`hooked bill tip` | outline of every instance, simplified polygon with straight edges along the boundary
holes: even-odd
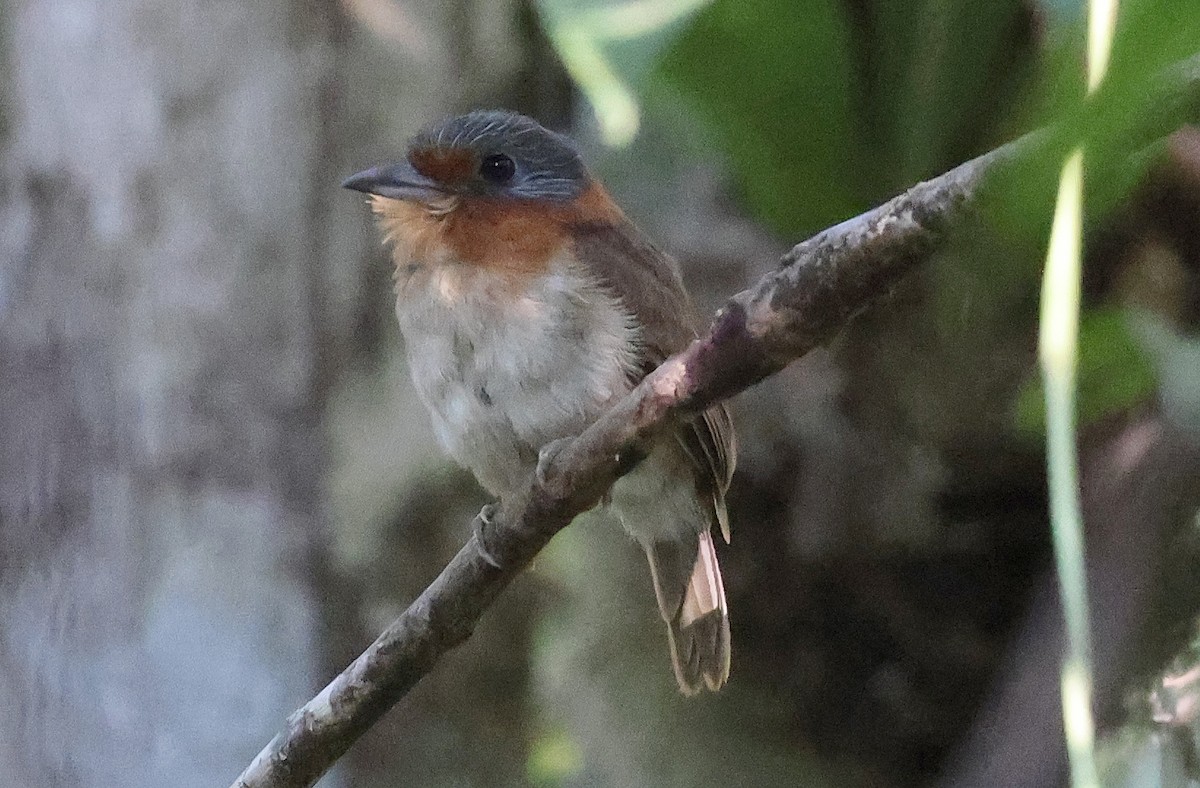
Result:
[[[345,179],[341,183],[341,187],[348,189],[370,194],[373,188],[379,185],[378,168],[373,168],[357,173]]]

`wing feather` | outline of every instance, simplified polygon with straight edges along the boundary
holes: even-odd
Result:
[[[576,257],[629,311],[641,330],[641,369],[635,373],[637,382],[671,355],[685,349],[696,336],[693,319],[694,309],[687,293],[677,264],[648,241],[627,221],[616,224],[601,222],[582,223],[572,228]],[[715,513],[725,539],[730,540],[724,499],[736,464],[736,437],[728,409],[721,403],[692,419],[675,436],[696,467],[704,472],[702,481],[711,492]]]

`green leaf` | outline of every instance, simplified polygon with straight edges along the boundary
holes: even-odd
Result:
[[[1125,410],[1146,400],[1156,390],[1157,378],[1152,363],[1131,332],[1127,316],[1115,307],[1085,311],[1080,323],[1077,404],[1077,423],[1084,425]],[[1015,401],[1014,418],[1018,432],[1030,438],[1044,436],[1046,427],[1044,404],[1045,394],[1040,375],[1034,374],[1022,387]]]
[[[780,0],[719,0],[700,13],[665,56],[659,71],[665,81],[686,99],[730,159],[739,188],[751,210],[771,227],[789,236],[803,236],[866,208],[859,186],[864,169],[852,114],[852,69],[848,32],[837,2],[822,0],[787,2]]]
[[[892,183],[884,184],[891,191],[932,176],[997,144],[997,127],[1013,113],[1014,96],[1027,84],[1033,47],[1027,4],[1017,0],[993,0],[987,3],[963,3],[952,0],[920,0],[916,2],[867,4],[864,14],[873,34],[864,55],[866,87],[865,117],[881,150],[892,158]]]
[[[594,109],[602,139],[612,147],[624,147],[636,136],[640,123],[639,97],[635,93],[645,75],[657,62],[660,53],[683,29],[688,19],[711,0],[633,0],[615,4],[594,0],[535,0],[543,26],[568,72]]]

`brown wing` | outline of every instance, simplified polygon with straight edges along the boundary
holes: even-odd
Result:
[[[656,364],[682,349],[696,337],[692,321],[693,308],[683,284],[677,264],[642,237],[629,222],[616,223],[581,223],[572,228],[577,258],[609,289],[623,302],[640,324],[648,361]]]
[[[696,336],[693,323],[693,308],[676,263],[650,243],[628,222],[616,223],[586,223],[573,227],[576,257],[626,306],[641,328],[643,368],[637,374],[638,380],[671,355],[684,349]],[[715,512],[724,537],[728,542],[729,532],[724,499],[736,463],[736,440],[728,409],[722,404],[709,409],[677,434],[677,438],[698,468],[706,470],[705,481],[710,481]]]

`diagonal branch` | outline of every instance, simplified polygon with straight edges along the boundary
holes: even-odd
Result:
[[[683,352],[667,360],[609,412],[568,443],[514,497],[504,499],[436,579],[376,641],[313,699],[289,717],[284,727],[237,779],[232,788],[293,788],[313,785],[360,735],[428,673],[442,655],[468,638],[483,613],[554,535],[579,514],[593,507],[627,467],[621,457],[637,456],[654,435],[678,418],[693,414],[756,383],[831,338],[857,314],[887,295],[905,275],[930,257],[973,206],[984,176],[1001,164],[1044,144],[1043,134],[1037,132],[970,161],[875,208],[804,241],[785,255],[779,268],[751,288],[732,297],[718,313],[709,332]],[[1196,62],[1171,81],[1170,99],[1196,82]],[[1145,133],[1151,139],[1161,128]]]

